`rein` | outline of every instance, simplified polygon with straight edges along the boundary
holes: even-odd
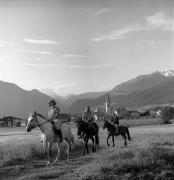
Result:
[[[37,123],[37,126],[40,127],[45,124],[51,122],[47,120],[43,123],[39,124],[38,119],[37,121],[37,116],[41,117],[41,118],[45,119],[44,116],[41,115],[36,113],[35,115],[35,119]]]
[[[108,130],[112,130],[110,129],[114,127],[114,125],[113,125],[109,122],[107,120],[105,126]]]

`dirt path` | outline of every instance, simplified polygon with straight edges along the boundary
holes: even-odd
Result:
[[[74,172],[79,168],[87,164],[96,159],[100,156],[102,151],[102,147],[99,148],[96,154],[91,152],[88,156],[82,156],[82,153],[83,149],[79,149],[79,151],[73,152],[71,154],[69,162],[67,162],[64,160],[60,160],[56,165],[52,165],[48,167],[46,166],[46,162],[40,160],[23,163],[15,166],[11,166],[5,167],[0,169],[0,180],[11,180],[18,179],[22,180],[49,179],[61,179],[59,180],[68,179],[72,179],[72,175],[75,176]],[[90,152],[91,150],[91,144],[90,146]],[[73,178],[77,179],[74,177],[73,177]]]

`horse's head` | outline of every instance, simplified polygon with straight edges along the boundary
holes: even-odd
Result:
[[[108,127],[107,124],[108,126],[108,121],[106,120],[104,120],[103,129],[103,130]]]
[[[84,130],[84,126],[85,122],[80,119],[79,121],[76,121],[77,129],[77,135],[79,139],[82,138]]]
[[[36,127],[37,127],[38,124],[37,123],[36,110],[35,112],[30,114],[27,121],[26,131],[29,132]]]

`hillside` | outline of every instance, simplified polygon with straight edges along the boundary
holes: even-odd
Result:
[[[137,91],[129,93],[129,94],[118,95],[112,96],[111,101],[118,107],[122,106],[127,107],[135,107],[152,104],[159,104],[170,103],[174,101],[174,78],[168,78],[167,80],[160,83],[159,83],[155,86],[150,88]],[[89,99],[79,100],[74,103],[69,110],[72,113],[78,113],[82,111],[85,107],[86,105],[90,105],[91,107],[104,105],[105,104],[106,94],[95,99]]]
[[[70,107],[75,101],[82,99],[93,99],[105,94],[107,92],[102,91],[104,92],[88,92],[76,95],[75,94],[71,94],[66,96],[60,96],[56,94],[53,90],[49,89],[42,89],[41,91],[49,96],[51,96],[52,97],[66,106],[66,108],[67,110],[69,106]]]
[[[0,117],[1,117],[5,115],[9,115],[24,118],[28,117],[29,113],[33,112],[36,109],[38,112],[43,114],[46,115],[48,110],[48,101],[52,98],[48,96],[38,91],[39,90],[26,91],[14,84],[1,81],[0,82]],[[60,105],[61,109],[64,109],[64,105],[59,102],[59,107]]]
[[[141,75],[133,79],[127,81],[113,88],[110,92],[112,95],[123,94],[128,94],[132,92],[138,91],[151,88],[157,86],[157,85],[166,81],[171,78],[173,77],[169,76],[165,76],[162,72],[156,71],[158,72],[150,73],[152,74]]]
[[[121,105],[123,104],[124,106],[126,103],[127,102],[124,103],[122,102],[124,98],[123,99],[124,96],[122,95],[127,95],[132,93],[135,92],[141,91],[153,88],[154,87],[169,80],[174,78],[174,71],[172,70],[168,70],[170,71],[157,71],[150,74],[141,75],[133,79],[127,81],[116,86],[112,89],[109,92],[112,97],[120,95],[119,97],[121,97],[121,100],[119,100]],[[69,111],[72,112],[81,112],[88,103],[89,105],[92,101],[92,99],[96,99],[96,102],[99,102],[97,103],[93,103],[97,105],[100,104],[104,104],[105,100],[105,93],[107,92],[88,92],[90,93],[85,93],[78,95],[72,95],[62,101],[63,102],[69,107]],[[72,109],[76,109],[77,110],[72,110]],[[127,101],[126,98],[125,101]]]
[[[64,100],[63,102],[68,106],[70,107],[75,101],[82,99],[94,99],[100,96],[105,94],[107,92],[86,92],[88,93],[84,93],[77,95],[72,95],[65,99]]]

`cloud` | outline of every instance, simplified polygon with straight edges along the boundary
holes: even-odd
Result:
[[[71,65],[65,65],[51,64],[35,63],[31,63],[21,62],[20,65],[28,66],[37,67],[45,67],[50,68],[48,67],[53,68],[62,68],[77,69],[98,69],[107,68],[111,68],[115,66],[112,64],[106,64],[92,65],[94,66],[90,65],[75,65],[69,64]]]
[[[7,44],[8,42],[9,41],[1,40],[0,39],[0,43],[3,44]]]
[[[6,62],[5,61],[5,59],[1,58],[0,59],[0,63]]]
[[[156,13],[151,16],[149,16],[145,17],[145,18],[147,22],[146,28],[148,29],[148,28],[152,30],[154,29],[165,30],[169,31],[174,30],[174,19],[167,17],[165,13],[159,12],[161,13]]]
[[[24,41],[27,43],[37,44],[50,45],[54,45],[63,44],[60,42],[51,40],[43,39],[42,40],[36,39],[25,38]]]
[[[71,88],[77,85],[77,83],[72,82],[70,83],[60,84],[53,87],[52,90],[55,94],[60,95],[66,95],[71,93]]]
[[[92,66],[92,68],[97,69],[104,68],[108,68],[116,66],[112,64],[102,64],[98,65]]]
[[[173,31],[174,29],[174,19],[167,17],[165,13],[161,12],[157,13],[156,13],[150,16],[146,16],[145,18],[146,22],[144,25],[141,25],[138,23],[131,24],[126,26],[121,29],[115,30],[104,34],[100,34],[100,35],[92,39],[92,41],[97,41],[95,42],[106,40],[124,39],[125,38],[127,34],[143,30],[144,31],[154,30],[169,31]]]
[[[21,62],[18,64],[25,66],[39,67],[51,67],[55,68],[54,67],[60,68],[63,67],[55,64],[47,64],[35,63]]]
[[[9,42],[4,40],[0,40],[0,47],[4,47],[2,46],[7,45],[14,46],[16,44],[13,42]]]
[[[60,55],[60,58],[87,58],[88,56],[87,55],[75,54],[63,54],[65,55]]]
[[[104,8],[97,10],[94,14],[94,16],[98,16],[105,13],[109,12],[111,10],[108,8]]]
[[[97,65],[68,65],[69,68],[76,68],[79,69],[77,68],[82,69],[96,69],[107,68],[114,67],[114,65],[112,64],[101,64]]]
[[[54,89],[62,88],[66,88],[71,86],[75,86],[77,84],[75,83],[71,83],[73,82],[69,83],[61,84],[55,86]]]
[[[33,53],[45,55],[52,55],[53,53],[54,52],[46,51],[41,51],[35,50],[23,49],[19,49],[18,51],[26,53]]]
[[[137,24],[133,24],[129,25],[122,29],[116,30],[113,31],[106,34],[101,35],[92,39],[94,41],[98,41],[109,40],[120,39],[124,39],[126,34],[129,34],[127,33],[138,31],[142,29],[142,28],[139,24],[135,23]]]

